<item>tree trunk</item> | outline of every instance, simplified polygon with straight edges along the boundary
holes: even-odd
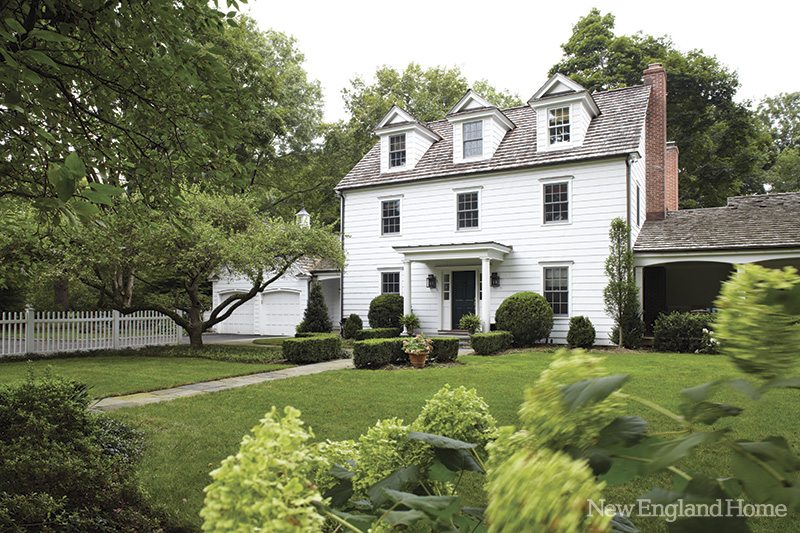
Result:
[[[70,306],[69,303],[69,283],[67,278],[60,277],[53,282],[54,296],[54,301],[57,308],[62,311],[68,311]]]
[[[189,311],[189,326],[187,329],[190,341],[190,346],[197,349],[202,348],[203,345],[202,334],[205,329],[202,314],[202,309],[198,307],[192,306]]]

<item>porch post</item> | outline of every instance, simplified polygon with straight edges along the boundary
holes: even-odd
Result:
[[[643,287],[643,267],[637,265],[634,269],[634,277],[638,291],[638,295],[639,311],[643,313],[644,308],[643,306],[644,302]]]
[[[490,328],[490,314],[491,292],[491,279],[490,258],[484,257],[482,260],[482,266],[481,287],[482,295],[480,313],[482,331],[488,332]]]
[[[404,280],[402,291],[403,295],[403,311],[404,315],[410,314],[412,311],[412,293],[411,289],[412,279],[412,261],[408,260],[403,260]],[[410,334],[413,332],[405,332]]]

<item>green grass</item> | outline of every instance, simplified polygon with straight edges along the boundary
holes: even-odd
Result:
[[[200,522],[197,514],[202,504],[202,489],[209,482],[208,473],[226,456],[236,451],[239,441],[271,406],[291,405],[299,408],[319,439],[356,438],[378,419],[397,415],[409,422],[416,417],[425,401],[446,383],[475,387],[486,400],[500,424],[515,424],[524,388],[533,382],[549,361],[550,353],[535,351],[492,357],[462,357],[464,365],[416,370],[371,371],[345,370],[257,385],[138,408],[119,411],[113,415],[144,429],[148,436],[148,447],[142,467],[143,482],[155,501],[163,503],[175,524],[196,529]],[[631,353],[608,355],[606,366],[613,373],[627,373],[633,376],[625,390],[675,409],[680,402],[679,391],[686,387],[738,374],[725,357],[712,356]],[[718,427],[730,427],[736,438],[758,439],[773,434],[784,434],[794,446],[800,445],[800,418],[793,415],[800,406],[800,396],[794,391],[783,390],[771,393],[756,405],[732,393],[720,395],[720,399],[747,408],[742,416],[722,422]],[[608,501],[616,503],[630,501],[664,479],[655,478],[605,490]],[[709,450],[702,450],[692,462],[683,466],[721,474],[727,472],[729,464]],[[764,519],[752,522],[758,531],[797,531],[800,524],[796,516],[788,519]],[[672,429],[668,419],[634,406],[629,412],[642,415],[651,422],[652,432]],[[663,524],[639,522],[642,531],[664,530]],[[481,502],[485,497],[476,483],[468,499]]]
[[[88,384],[90,394],[96,398],[148,391],[228,377],[275,370],[289,366],[284,364],[256,362],[239,362],[199,358],[152,356],[127,353],[123,355],[102,355],[41,359],[37,360],[0,363],[0,385],[8,385],[23,382],[30,372],[39,376],[48,372]]]

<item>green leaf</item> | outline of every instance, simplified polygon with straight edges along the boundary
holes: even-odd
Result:
[[[113,205],[113,203],[108,196],[91,190],[85,190],[80,194],[90,201],[95,204],[109,205]]]
[[[484,473],[483,469],[469,450],[459,449],[449,449],[435,448],[434,453],[437,459],[449,469],[455,471],[471,471],[480,473]]]
[[[409,527],[421,521],[428,521],[427,515],[421,511],[415,510],[410,510],[396,511],[391,511],[382,516],[382,521],[392,526],[404,526]]]
[[[54,184],[55,191],[58,198],[61,202],[67,202],[74,194],[76,186],[75,181],[72,177],[63,175],[63,172],[59,172],[59,177]]]
[[[408,437],[410,440],[414,440],[424,442],[435,448],[442,449],[448,449],[457,450],[455,449],[467,450],[475,448],[476,444],[469,443],[462,441],[434,434],[419,432],[409,432]]]
[[[612,517],[611,524],[611,529],[612,533],[638,533],[639,530],[628,517],[620,514],[616,514]]]
[[[28,57],[41,65],[45,65],[57,68],[57,66],[53,60],[48,56],[42,52],[37,50],[26,50],[24,53],[26,57]]]
[[[350,513],[334,509],[330,509],[329,512],[344,520],[352,526],[362,532],[367,533],[377,519],[377,516],[359,513]]]
[[[71,42],[72,40],[70,37],[51,31],[37,28],[32,30],[29,34],[30,36],[44,41],[53,42]]]
[[[682,390],[681,394],[688,400],[695,403],[705,401],[717,387],[720,382],[715,381],[688,388]]]
[[[83,178],[86,174],[86,169],[84,164],[80,157],[75,152],[71,152],[65,159],[64,166],[77,178]]]
[[[613,392],[621,387],[628,378],[628,375],[614,375],[580,381],[566,386],[562,389],[563,398],[563,402],[569,411],[573,411],[585,405],[596,403],[601,401],[606,398]]]
[[[688,420],[710,425],[714,423],[719,419],[723,417],[728,417],[737,416],[744,410],[738,407],[726,404],[703,401],[692,405],[684,406],[684,413]]]
[[[419,483],[419,469],[415,464],[397,471],[380,481],[371,486],[367,491],[367,496],[375,508],[380,507],[386,500],[385,490],[396,490],[403,489],[407,490],[415,488]]]
[[[77,215],[83,218],[89,218],[93,217],[99,213],[99,209],[95,205],[85,201],[76,199],[76,200],[70,203],[69,205],[74,211]]]
[[[443,482],[450,482],[456,479],[457,475],[458,475],[456,471],[451,470],[445,466],[442,462],[437,460],[429,467],[428,476],[432,481]]]
[[[646,470],[650,472],[654,472],[672,465],[689,455],[694,448],[702,444],[718,441],[723,432],[699,432],[690,434],[688,436],[676,439],[661,441],[655,440],[649,442],[650,455],[653,461],[646,465]]]
[[[639,416],[622,416],[615,419],[603,429],[601,431],[598,437],[598,447],[602,447],[620,443],[626,445],[632,445],[637,443],[646,435],[647,429],[647,422]]]
[[[453,516],[461,507],[460,498],[457,496],[420,496],[415,494],[389,489],[384,489],[387,496],[394,503],[413,509],[421,511],[435,520],[446,520]]]
[[[13,31],[19,34],[25,34],[26,30],[22,24],[16,20],[12,18],[5,18],[4,21],[5,25],[9,27]]]
[[[741,448],[763,460],[771,461],[775,461],[788,471],[795,471],[800,470],[800,459],[793,452],[787,441],[782,437],[769,437],[763,441],[755,442],[739,441],[737,443]]]

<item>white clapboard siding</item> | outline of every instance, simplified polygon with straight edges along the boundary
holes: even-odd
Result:
[[[607,281],[603,265],[608,254],[608,234],[610,221],[616,217],[626,218],[626,169],[625,158],[613,159],[482,176],[441,179],[345,191],[345,248],[347,259],[343,282],[343,316],[356,313],[366,321],[369,303],[380,291],[380,271],[402,270],[402,257],[392,247],[493,241],[514,247],[503,263],[492,262],[492,270],[500,273],[500,287],[493,288],[490,308],[492,319],[497,308],[507,296],[525,289],[542,293],[542,262],[571,262],[570,316],[585,315],[591,319],[597,331],[597,344],[607,344],[613,322],[605,313],[602,293]],[[442,328],[441,276],[436,289],[426,289],[424,280],[430,272],[440,276],[441,271],[420,263],[413,263],[412,280],[412,308],[421,320],[423,330],[433,332]],[[571,177],[570,224],[543,225],[542,179]],[[456,231],[456,190],[480,186],[480,230]],[[380,196],[401,195],[401,231],[399,235],[382,236],[380,230]],[[556,342],[565,342],[569,321],[567,317],[556,319],[551,338]]]
[[[30,353],[52,353],[109,349],[132,348],[147,346],[177,344],[180,340],[180,328],[168,317],[154,311],[142,311],[127,315],[122,315],[116,311],[43,312],[28,311],[22,312],[0,313],[0,357]]]

